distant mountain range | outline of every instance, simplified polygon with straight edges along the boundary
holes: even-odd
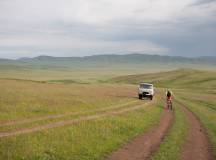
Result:
[[[161,64],[173,64],[178,65],[182,64],[193,65],[211,65],[216,66],[216,57],[196,57],[192,58],[176,56],[170,56],[139,54],[129,54],[125,55],[98,55],[79,57],[60,57],[44,56],[40,56],[32,58],[25,57],[14,60],[6,59],[0,59],[0,65],[23,65],[38,66],[36,65],[43,66],[60,66],[64,67],[85,66],[97,66],[118,65],[141,65],[145,64],[145,65],[154,63]]]
[[[204,57],[206,56],[200,57],[196,57],[192,58],[176,56],[153,55],[143,54],[136,54],[118,55],[113,54],[111,55],[96,55],[80,57],[62,57],[42,56],[31,58],[26,57],[17,59],[16,61],[26,61],[24,62],[33,61],[68,61],[72,60],[72,61],[76,60],[83,61],[89,60],[90,61],[105,61],[128,62],[132,62],[136,61],[141,62],[145,61],[150,62],[174,62],[172,61],[179,62],[200,62],[215,63],[216,61],[216,57]]]

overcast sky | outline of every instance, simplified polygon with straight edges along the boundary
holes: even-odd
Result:
[[[31,57],[40,55],[61,56],[80,56],[96,54],[116,54],[139,53],[188,56],[216,56],[216,0],[0,0],[0,57],[8,58]]]

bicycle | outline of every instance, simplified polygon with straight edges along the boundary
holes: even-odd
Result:
[[[167,108],[168,110],[172,110],[173,109],[172,102],[170,99],[167,99]]]

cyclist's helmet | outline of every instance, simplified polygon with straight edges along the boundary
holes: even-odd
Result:
[[[168,90],[167,93],[167,97],[171,97],[171,91]]]

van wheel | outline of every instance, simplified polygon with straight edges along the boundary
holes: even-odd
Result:
[[[151,95],[150,100],[153,100],[153,96],[152,97]]]
[[[139,99],[142,99],[142,95],[139,95]]]

